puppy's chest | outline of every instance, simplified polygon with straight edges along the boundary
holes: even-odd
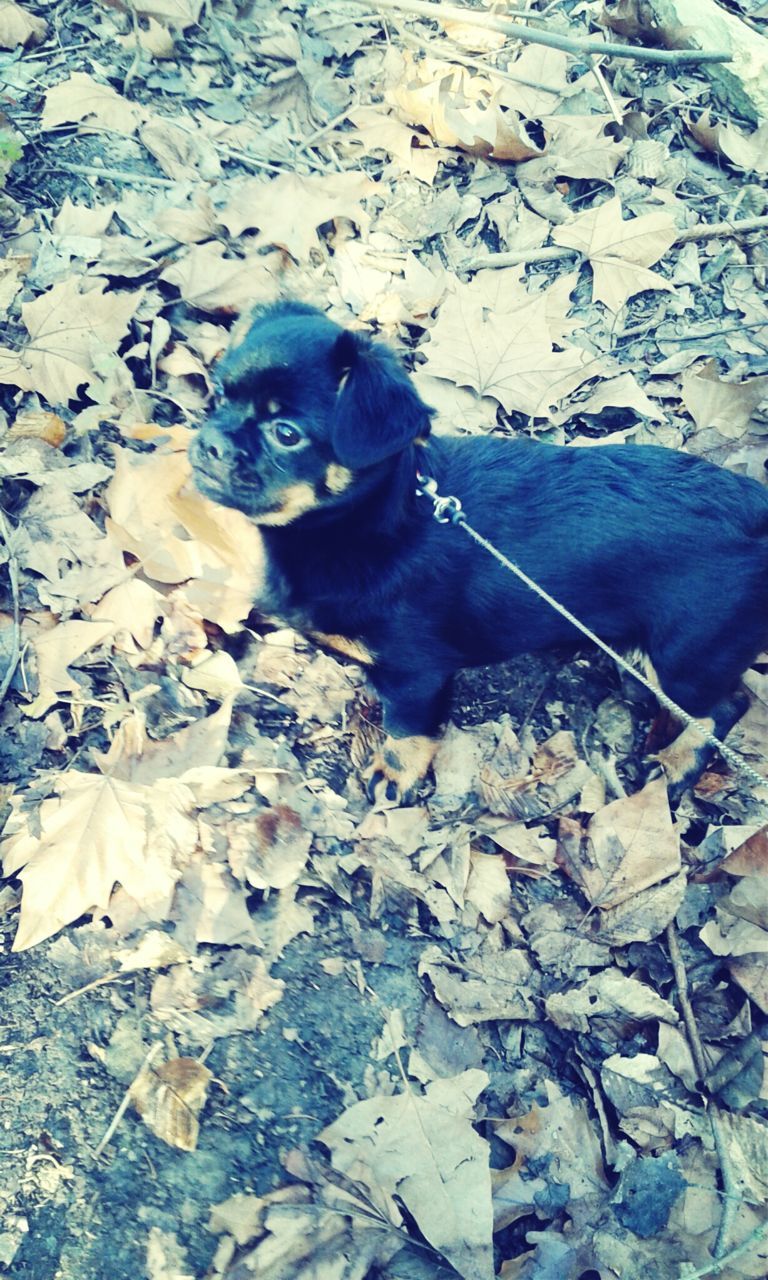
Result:
[[[354,627],[350,627],[352,610],[340,591],[338,595],[330,596],[320,583],[315,591],[311,582],[294,581],[272,559],[269,563],[264,587],[257,602],[259,609],[286,625],[360,661],[367,660],[351,652],[350,646],[355,647],[353,636],[358,639],[361,633],[360,618],[354,617]]]

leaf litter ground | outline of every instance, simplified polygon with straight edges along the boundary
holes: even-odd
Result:
[[[379,729],[361,672],[250,610],[262,550],[254,528],[191,492],[184,450],[211,393],[211,367],[255,302],[292,292],[388,338],[410,360],[419,388],[448,430],[520,432],[588,448],[610,439],[680,447],[762,480],[767,456],[766,107],[754,69],[767,66],[766,6],[704,4],[698,14],[709,48],[727,38],[750,50],[729,79],[681,60],[665,68],[643,60],[643,48],[686,41],[684,4],[546,5],[546,28],[565,48],[508,39],[481,5],[436,21],[417,4],[340,4],[58,3],[0,8],[5,114],[0,131],[2,258],[0,665],[12,679],[2,706],[4,984],[0,1273],[22,1278],[402,1280],[760,1276],[766,1274],[768,926],[766,811],[717,760],[673,818],[662,778],[644,784],[640,758],[669,732],[646,698],[595,655],[547,655],[461,676],[434,781],[411,808],[371,812],[356,773]],[[768,771],[766,662],[747,675],[755,703],[731,741],[762,774]],[[574,40],[636,41],[635,57],[587,56]]]

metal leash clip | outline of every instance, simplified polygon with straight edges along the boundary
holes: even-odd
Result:
[[[417,496],[427,496],[433,504],[433,517],[439,524],[460,523],[464,518],[461,501],[455,496],[442,497],[438,493],[436,479],[417,473]]]

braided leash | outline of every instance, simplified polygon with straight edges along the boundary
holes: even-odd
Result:
[[[620,654],[598,636],[468,523],[460,500],[454,496],[440,496],[435,479],[417,472],[417,495],[429,498],[433,506],[433,516],[437,523],[454,525],[464,530],[471,539],[485,550],[500,564],[509,571],[607,655],[621,668],[652,693],[659,703],[672,713],[687,727],[694,727],[703,740],[716,749],[727,763],[754,786],[765,788],[767,781],[736,752],[704,727]]]

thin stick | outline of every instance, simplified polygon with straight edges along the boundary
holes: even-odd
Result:
[[[562,98],[563,88],[518,75],[507,69],[503,69],[468,54],[454,46],[447,50],[444,44],[434,40],[425,39],[409,32],[402,32],[401,42],[408,46],[422,49],[436,59],[470,67],[479,71],[490,78],[495,77],[503,81],[521,85],[545,92]]]
[[[723,1197],[721,1218],[713,1250],[715,1259],[722,1258],[726,1251],[726,1240],[730,1233],[736,1213],[742,1198],[730,1162],[727,1149],[727,1139],[719,1106],[713,1098],[709,1098],[707,1109],[723,1184]],[[676,925],[673,919],[667,926],[665,932],[677,989],[678,1001],[694,1063],[700,1084],[705,1085],[707,1066],[703,1048],[689,996],[687,975],[681,953]]]
[[[496,15],[448,4],[429,3],[425,0],[378,0],[377,9],[384,11],[397,11],[440,21],[450,20],[498,31],[513,39],[557,49],[578,55],[593,54],[675,66],[691,63],[729,62],[732,58],[730,51],[693,49],[685,50],[665,50],[610,43],[599,40],[567,36],[509,21]],[[351,0],[355,4],[370,8],[370,0]]]
[[[512,251],[475,257],[462,265],[464,270],[477,270],[485,268],[501,269],[508,266],[578,257],[582,256],[576,249],[548,247],[521,251]],[[673,242],[675,245],[697,240],[704,240],[721,236],[733,238],[768,228],[768,215],[735,221],[704,224],[682,231]]]
[[[134,183],[166,187],[173,187],[177,185],[177,180],[137,172],[90,165],[84,165],[60,161],[54,161],[50,167],[61,171],[83,176],[108,179],[128,183]]]
[[[677,244],[685,243],[694,240],[713,238],[719,236],[736,236],[768,228],[768,215],[739,220],[697,225],[680,233],[675,242]]]
[[[758,1226],[741,1244],[697,1270],[690,1272],[681,1273],[679,1280],[701,1280],[705,1277],[718,1274],[730,1265],[732,1261],[746,1253],[768,1235],[768,1220]]]
[[[19,568],[17,559],[12,547],[12,534],[4,513],[0,509],[0,537],[6,546],[8,559],[7,561],[13,601],[13,622],[11,654],[8,665],[0,681],[0,705],[3,700],[13,679],[20,657],[20,617],[19,594]]]

